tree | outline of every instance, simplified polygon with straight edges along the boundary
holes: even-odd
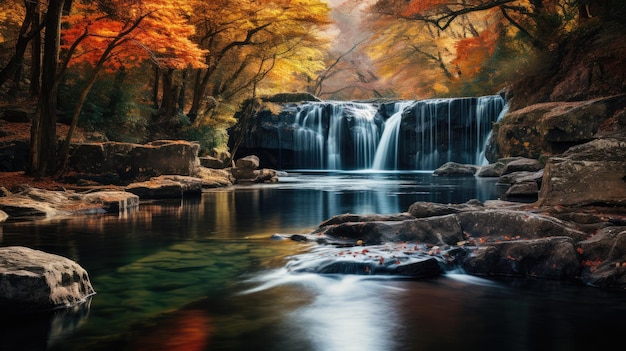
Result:
[[[60,49],[60,42],[61,20],[64,4],[64,0],[49,0],[46,16],[46,24],[42,66],[42,81],[36,116],[33,121],[31,129],[31,140],[28,169],[28,173],[38,177],[55,175],[57,168],[57,161],[56,124],[58,84],[57,67]]]
[[[205,69],[197,70],[193,75],[191,103],[187,114],[194,123],[209,123],[202,117],[215,116],[215,108],[233,106],[250,95],[254,87],[258,87],[261,92],[280,86],[283,91],[288,86],[304,86],[296,81],[297,77],[312,75],[323,68],[323,50],[326,45],[321,28],[329,23],[328,16],[329,8],[325,2],[316,0],[296,1],[280,0],[268,1],[218,0],[199,3],[195,10],[192,20],[197,29],[197,41],[201,47],[209,51]],[[228,110],[231,117],[233,110]]]
[[[66,51],[66,60],[64,66],[89,63],[91,69],[73,112],[70,128],[60,150],[59,159],[63,168],[69,155],[70,142],[77,125],[82,108],[93,85],[102,71],[106,69],[115,70],[121,67],[133,67],[145,60],[150,60],[167,74],[163,77],[171,77],[175,69],[183,69],[191,67],[203,67],[203,58],[206,53],[188,39],[193,33],[193,27],[187,23],[185,17],[191,9],[186,2],[172,0],[166,1],[153,0],[149,1],[129,2],[122,0],[113,0],[106,2],[95,3],[88,1],[74,3],[73,13],[66,18],[68,28],[63,35]],[[166,112],[171,113],[172,98],[164,88],[164,105],[168,106]]]
[[[40,20],[40,11],[39,13],[40,3],[37,1],[31,1],[25,0],[22,7],[19,6],[17,1],[10,1],[0,4],[1,10],[7,21],[11,18],[23,18],[15,39],[14,53],[6,64],[0,71],[0,86],[4,85],[8,80],[12,79],[15,86],[19,85],[19,78],[22,68],[25,53],[29,43],[34,39],[38,38],[40,31],[44,28]],[[38,93],[39,75],[38,67],[39,63],[37,59],[34,63],[37,65],[31,78],[32,84],[34,85],[33,94]],[[40,41],[36,40],[33,46],[33,59],[38,58]]]

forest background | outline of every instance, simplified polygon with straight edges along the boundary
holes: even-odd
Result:
[[[0,105],[32,109],[30,157],[27,172],[36,176],[54,175],[63,170],[69,154],[71,138],[77,127],[102,135],[108,140],[141,143],[158,139],[182,139],[200,141],[202,152],[227,151],[228,129],[238,122],[234,117],[245,101],[284,92],[307,92],[321,98],[335,100],[392,99],[420,99],[437,97],[489,95],[517,86],[519,92],[536,89],[528,82],[539,82],[559,71],[567,44],[600,31],[623,33],[626,10],[623,0],[287,0],[97,0],[0,0]],[[66,135],[57,140],[57,121],[71,125]]]

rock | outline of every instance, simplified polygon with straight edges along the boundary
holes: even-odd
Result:
[[[571,237],[563,237],[555,236],[541,239],[500,242],[492,242],[487,245],[480,246],[463,260],[462,267],[467,273],[477,275],[527,277],[550,279],[574,279],[580,270],[580,264],[574,242]]]
[[[200,163],[198,156],[199,144],[181,140],[159,140],[144,145],[114,142],[74,144],[72,150],[69,165],[69,170],[79,173],[102,174],[113,172],[117,174],[121,182],[128,182],[148,179],[152,177],[169,174],[192,176],[197,174]]]
[[[520,179],[524,179],[530,177],[532,177],[538,173],[534,172],[524,171],[520,171],[518,172],[514,172],[500,176],[498,180],[498,184],[505,184],[510,185],[515,183]]]
[[[536,159],[543,155],[553,155],[562,153],[573,146],[585,143],[595,138],[604,122],[626,106],[626,94],[583,101],[567,102],[548,102],[531,105],[508,113],[498,122],[494,126],[488,148],[487,159],[493,162],[502,157],[519,156]]]
[[[626,205],[626,142],[614,139],[599,139],[570,149],[560,157],[552,157],[547,162],[538,201],[540,205],[547,206],[551,205],[574,206],[580,206],[592,204],[619,205]]]
[[[606,260],[614,246],[619,235],[626,232],[626,227],[608,227],[597,231],[596,233],[589,238],[578,243],[579,250],[583,261],[587,261],[587,266],[590,267],[592,262],[602,262]],[[614,263],[612,260],[610,263]]]
[[[259,159],[258,157],[254,155],[250,155],[236,160],[236,168],[250,170],[255,170],[259,168]]]
[[[137,208],[139,205],[139,197],[130,193],[121,191],[96,191],[98,192],[87,193],[82,196],[83,200],[91,204],[100,204],[102,209],[107,213],[124,212],[131,209]]]
[[[253,183],[274,183],[278,181],[279,174],[276,170],[263,168],[264,169],[258,169],[260,162],[259,158],[255,154],[238,159],[236,162],[236,167],[232,168],[231,171],[236,183],[240,184]]]
[[[510,174],[510,173],[523,171],[530,172],[536,172],[544,168],[544,167],[539,161],[535,159],[525,158],[520,158],[510,162],[506,164],[502,174]]]
[[[24,247],[12,247],[0,247],[0,310],[12,313],[25,313],[43,311],[74,306],[83,303],[91,296],[95,294],[87,273],[81,266],[67,258]]]
[[[424,278],[438,276],[443,273],[443,262],[439,259],[428,254],[424,247],[413,245],[408,249],[406,245],[394,244],[387,244],[375,246],[346,248],[321,247],[310,253],[294,256],[286,266],[291,272],[300,273],[339,274],[372,275],[395,275],[416,278]]]
[[[571,238],[577,242],[586,238],[587,234],[579,230],[569,223],[557,219],[549,216],[524,211],[505,209],[488,209],[481,211],[476,211],[460,212],[455,215],[459,220],[461,226],[464,232],[475,238],[484,237],[490,240],[504,240],[508,238],[534,239],[555,236],[566,236]]]
[[[421,218],[446,215],[463,211],[481,209],[483,205],[477,200],[471,200],[464,204],[444,204],[428,202],[416,202],[411,205],[408,210],[408,213],[417,218]]]
[[[77,193],[73,191],[51,191],[37,188],[27,187],[21,192],[5,197],[0,197],[0,209],[8,214],[10,218],[38,217],[47,218],[76,214],[101,213],[110,212],[115,213],[138,207],[138,197],[128,192],[116,191],[98,191],[85,194]]]
[[[583,257],[587,259],[583,263],[585,270],[582,275],[582,280],[590,285],[613,289],[626,289],[626,228],[620,227],[621,230],[609,231],[599,234],[599,238],[593,238],[581,243],[580,247],[583,252]],[[608,252],[605,256],[603,255],[608,247]],[[587,250],[591,251],[589,254]]]
[[[231,186],[234,184],[235,180],[231,172],[227,170],[221,169],[215,169],[203,167],[200,167],[198,174],[198,177],[201,179],[203,188],[214,188]]]
[[[433,174],[439,176],[473,176],[478,171],[479,167],[474,165],[461,164],[454,162],[447,162],[434,171]]]
[[[503,173],[506,166],[506,164],[502,162],[495,162],[497,163],[493,163],[483,166],[481,166],[476,175],[480,177],[500,177]]]
[[[132,183],[127,186],[125,190],[136,195],[141,199],[156,199],[177,198],[181,198],[185,196],[198,195],[202,192],[203,183],[200,178],[192,177],[169,175],[154,177],[148,181]]]
[[[317,242],[324,238],[324,242],[329,243],[354,244],[358,242],[364,245],[376,245],[386,242],[397,242],[401,241],[434,244],[454,244],[465,239],[460,225],[456,217],[452,215],[384,222],[380,221],[368,222],[348,222],[320,227],[311,234]]]
[[[209,156],[204,156],[199,158],[201,167],[202,166],[208,168],[220,169],[224,168],[224,164],[223,161],[215,157]]]
[[[539,187],[536,181],[526,181],[524,182],[517,182],[512,185],[505,193],[504,199],[511,199],[519,197],[526,197],[537,198],[539,190]]]
[[[509,200],[523,198],[536,200],[538,197],[539,190],[541,186],[543,175],[543,169],[533,173],[526,171],[517,171],[500,177],[499,182],[501,184],[505,182],[509,182],[510,186],[506,191],[503,198]]]
[[[384,221],[401,221],[411,219],[415,217],[408,213],[392,214],[388,215],[374,214],[365,214],[361,215],[357,214],[351,214],[347,213],[334,216],[327,220],[321,223],[319,226],[322,227],[350,222],[361,222]]]

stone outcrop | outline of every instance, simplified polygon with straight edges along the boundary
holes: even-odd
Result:
[[[544,155],[556,155],[564,152],[570,147],[588,142],[607,132],[606,128],[624,128],[621,122],[617,121],[615,116],[626,107],[626,94],[584,101],[568,102],[549,102],[532,105],[507,113],[500,121],[494,124],[492,135],[486,151],[486,157],[491,162],[495,162],[500,158],[516,156],[538,159]]]
[[[192,176],[198,173],[200,163],[198,152],[200,147],[197,143],[179,140],[161,140],[142,145],[138,144],[114,142],[74,144],[72,150],[69,165],[69,170],[75,173],[74,177],[89,179],[89,175],[96,175],[98,180],[102,181],[102,175],[107,175],[110,181],[118,183],[128,183],[132,181],[145,180],[158,176],[172,174],[187,176]]]
[[[29,248],[12,246],[0,248],[0,311],[12,313],[23,313],[43,311],[74,306],[85,302],[90,296],[94,295],[95,291],[90,282],[88,274],[81,266],[69,259]]]

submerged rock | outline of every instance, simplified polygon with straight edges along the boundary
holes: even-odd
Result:
[[[397,244],[388,243],[384,245],[346,248],[320,247],[310,253],[294,256],[292,261],[288,263],[287,268],[290,272],[301,273],[340,274],[373,275],[393,275],[416,278],[422,278],[438,276],[444,272],[445,262],[440,258],[428,254],[428,250],[422,246]]]
[[[63,257],[24,247],[2,247],[0,251],[0,310],[12,313],[22,313],[35,312],[70,307],[83,303],[91,296],[95,294],[87,273],[81,266],[69,259]]]
[[[475,165],[467,164],[462,164],[454,162],[447,162],[433,172],[434,175],[443,176],[472,176],[476,174],[480,167]]]

